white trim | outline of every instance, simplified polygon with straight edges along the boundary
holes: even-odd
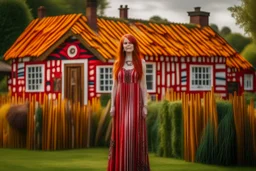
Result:
[[[190,91],[202,91],[211,90],[211,88],[213,85],[213,80],[214,82],[213,77],[213,66],[211,65],[191,65],[189,66],[190,68],[190,74],[189,83],[189,87]],[[211,75],[211,79],[210,77],[211,83],[211,87],[209,88],[202,88],[204,89],[194,88],[192,86],[192,67],[210,67]]]
[[[113,68],[113,66],[111,65],[98,65],[100,66],[96,66],[96,92],[99,93],[111,93],[111,89],[109,91],[101,91],[99,85],[100,87],[100,77],[99,79],[100,75],[100,69],[103,68]],[[113,85],[111,85],[111,88],[112,88]],[[112,74],[113,70],[112,72],[109,73]]]
[[[25,85],[26,83],[25,87],[25,89],[26,87],[25,92],[44,92],[45,90],[45,64],[27,64],[26,66],[26,70]],[[28,68],[30,67],[42,67],[42,85],[41,89],[37,90],[28,90],[28,85],[27,80],[28,82],[27,78],[28,80]]]
[[[152,90],[147,90],[148,93],[155,93],[156,91],[156,63],[154,62],[146,62],[146,66],[148,64],[152,65],[153,71],[153,78],[152,82],[153,80],[153,85]]]
[[[62,72],[62,97],[64,100],[64,80],[65,76],[64,65],[67,64],[82,64],[80,63],[84,64],[84,104],[86,105],[88,102],[88,74],[87,76],[88,70],[88,59],[85,59],[81,60],[62,60],[61,64]]]

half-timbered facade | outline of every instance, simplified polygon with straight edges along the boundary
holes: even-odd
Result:
[[[29,96],[29,94],[36,94],[45,93],[51,98],[55,99],[59,94],[74,101],[79,101],[83,104],[87,104],[88,100],[99,96],[104,93],[110,93],[112,85],[112,67],[120,37],[124,34],[129,33],[133,34],[137,39],[139,43],[142,55],[146,61],[146,73],[148,92],[153,98],[161,99],[168,88],[172,88],[176,91],[195,93],[209,91],[213,86],[216,93],[220,94],[224,99],[230,93],[237,90],[240,94],[245,91],[255,92],[256,75],[251,65],[239,54],[219,35],[207,25],[209,13],[200,11],[200,8],[195,8],[195,11],[189,12],[192,21],[201,21],[196,18],[204,17],[203,23],[177,24],[179,23],[157,23],[146,21],[132,19],[128,19],[128,8],[120,6],[120,18],[97,18],[97,15],[88,12],[86,16],[79,14],[66,15],[50,17],[46,17],[39,11],[41,17],[32,21],[8,51],[4,55],[5,60],[12,60],[12,73],[9,82],[9,87],[13,94]],[[87,9],[96,8],[94,3],[88,3]],[[87,10],[91,12],[96,10]]]

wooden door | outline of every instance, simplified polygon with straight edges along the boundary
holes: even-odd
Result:
[[[72,101],[73,102],[80,102],[81,105],[85,104],[84,103],[84,74],[83,76],[84,70],[84,64],[64,64],[64,76],[65,74],[64,83],[64,97]]]
[[[238,95],[239,93],[239,82],[228,82],[227,85],[228,96],[230,94],[234,95],[234,93],[235,91]]]

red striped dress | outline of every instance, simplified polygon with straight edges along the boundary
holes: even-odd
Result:
[[[110,146],[109,150],[108,171],[149,171],[150,169],[148,155],[147,139],[146,122],[142,115],[143,104],[141,91],[137,73],[134,69],[127,70],[123,69],[118,73],[118,83],[116,95],[115,100],[115,114],[112,121],[112,132]]]

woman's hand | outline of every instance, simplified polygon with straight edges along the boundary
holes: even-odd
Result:
[[[110,110],[110,116],[112,116],[112,118],[115,114],[115,107],[113,105]]]
[[[142,114],[143,118],[146,118],[147,114],[147,106],[143,106]]]

